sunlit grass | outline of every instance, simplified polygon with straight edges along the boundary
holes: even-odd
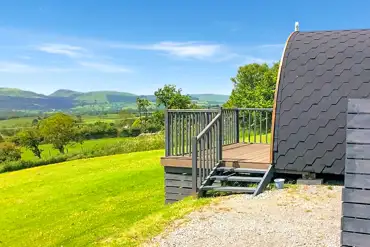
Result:
[[[84,246],[99,245],[136,246],[151,237],[159,233],[172,221],[197,208],[210,202],[211,199],[196,200],[191,198],[187,199],[182,202],[171,205],[164,205],[164,172],[158,161],[165,151],[156,151],[142,152],[80,160],[0,174],[0,246]]]

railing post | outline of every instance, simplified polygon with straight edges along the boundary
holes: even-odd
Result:
[[[235,137],[236,139],[235,138],[236,143],[239,143],[239,110],[237,107],[235,110]]]
[[[218,151],[218,161],[221,161],[222,159],[222,155],[223,139],[223,125],[224,121],[223,116],[223,109],[221,106],[219,109],[220,116],[219,129],[219,134],[218,132],[219,138],[219,143],[217,153]]]
[[[197,137],[192,137],[192,192],[195,196],[196,195],[198,188],[197,182],[198,180],[198,176],[197,171],[198,173],[197,160],[198,153],[197,142]]]
[[[165,156],[167,157],[171,155],[170,140],[170,128],[169,113],[167,107],[164,112],[165,120],[164,125],[165,123]]]

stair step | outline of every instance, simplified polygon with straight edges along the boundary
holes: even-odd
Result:
[[[254,193],[254,192],[256,188],[246,187],[235,187],[227,186],[223,187],[219,186],[205,186],[201,189],[206,190],[211,190],[223,192],[237,192],[250,193],[250,194]]]
[[[217,171],[233,172],[238,173],[245,173],[264,174],[268,171],[264,169],[259,169],[243,168],[225,167],[220,167],[216,169],[218,170]]]
[[[213,176],[209,178],[212,180],[226,181],[245,182],[250,182],[259,183],[262,179],[262,177],[251,177],[233,176]]]

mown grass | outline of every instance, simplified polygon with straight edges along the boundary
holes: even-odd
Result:
[[[8,173],[0,174],[0,245],[5,246],[130,246],[136,246],[151,237],[159,233],[172,221],[181,217],[185,214],[210,202],[211,199],[196,200],[191,198],[172,205],[164,205],[164,178],[163,169],[159,163],[159,158],[163,155],[164,150],[156,151],[141,152],[73,161]]]

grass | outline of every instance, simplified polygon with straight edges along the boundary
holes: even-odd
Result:
[[[13,128],[24,127],[28,127],[32,125],[32,121],[37,117],[23,117],[21,118],[16,118],[4,120],[0,120],[0,128]]]
[[[138,136],[139,137],[123,138],[99,139],[100,140],[89,141],[83,144],[77,144],[68,148],[68,153],[62,154],[58,154],[56,150],[50,145],[43,146],[42,148],[47,149],[42,155],[42,159],[37,158],[28,150],[24,149],[23,159],[18,161],[0,163],[0,173],[19,170],[39,166],[41,166],[79,159],[105,156],[110,155],[144,151],[163,149],[164,147],[164,138],[162,134],[158,133],[158,134]]]
[[[162,231],[170,222],[183,216],[187,213],[208,203],[211,199],[196,200],[189,198],[181,202],[170,205],[164,205],[164,178],[163,169],[159,163],[159,158],[165,154],[163,150],[155,151],[141,152],[73,161],[8,173],[0,174],[0,245],[9,246],[136,246]]]
[[[28,127],[32,126],[32,121],[36,118],[38,118],[35,116],[33,117],[27,117],[15,118],[4,120],[0,120],[0,128],[15,128]],[[121,119],[121,117],[117,114],[106,114],[108,115],[94,116],[86,115],[82,115],[82,117],[83,123],[88,124],[92,124],[96,122],[102,122],[113,123],[116,121]]]
[[[250,134],[246,131],[245,130],[244,137],[244,142],[249,143],[271,143],[271,133],[268,133],[266,137],[266,134],[262,134],[256,133],[256,135],[254,135],[254,132],[251,132]],[[243,133],[240,133],[239,138],[240,142],[243,142]],[[267,141],[266,139],[267,136]]]

